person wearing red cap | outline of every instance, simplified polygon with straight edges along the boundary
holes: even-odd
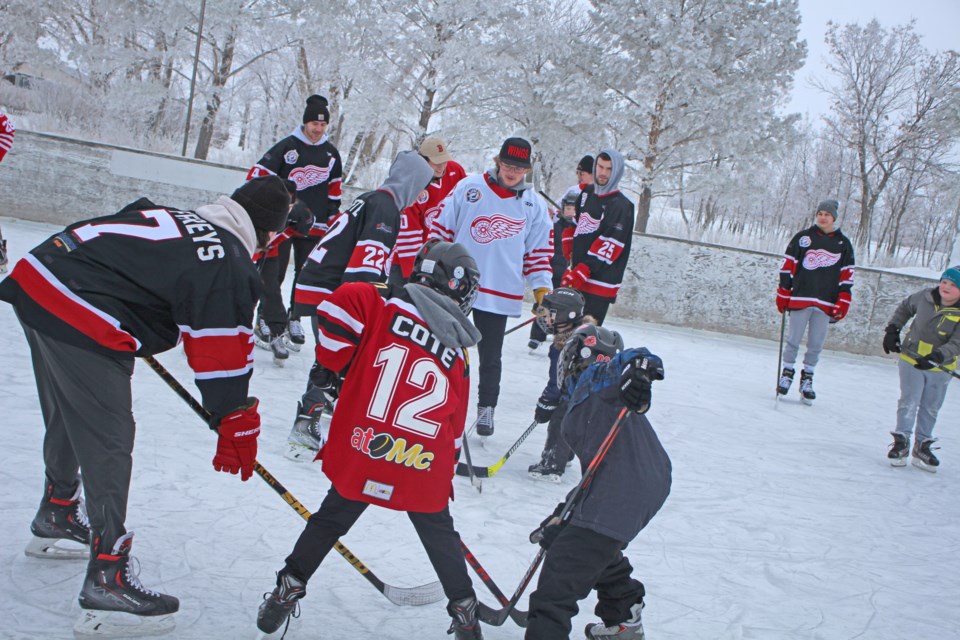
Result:
[[[181,342],[205,408],[212,416],[209,425],[218,435],[213,469],[251,478],[260,427],[257,398],[247,397],[252,368],[252,315],[260,292],[260,279],[251,257],[286,221],[291,200],[283,180],[272,175],[248,181],[231,195],[192,211],[160,206],[142,198],[111,215],[75,222],[31,250],[0,284],[0,299],[13,305],[30,347],[45,430],[43,449],[45,476],[43,499],[30,527],[34,536],[25,553],[39,558],[90,558],[80,595],[82,629],[106,631],[117,617],[127,617],[123,634],[172,629],[178,598],[144,588],[136,578],[131,560],[132,533],[125,528],[135,432],[131,385],[135,359],[167,351]]]

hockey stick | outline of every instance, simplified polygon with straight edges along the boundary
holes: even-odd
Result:
[[[461,539],[461,550],[469,565],[502,606],[510,602],[505,595],[499,588],[483,567],[475,556]],[[521,611],[514,608],[509,613],[510,618],[521,627],[526,627],[527,619],[527,612]],[[481,611],[492,612],[491,608],[481,602],[477,606]],[[484,614],[480,613],[482,620]]]
[[[943,368],[939,366],[935,366],[932,370],[940,371],[949,374],[952,378],[960,379],[960,375],[954,371],[948,370]],[[917,353],[910,351],[906,351],[906,354],[916,360],[922,357]]]
[[[441,601],[445,596],[439,581],[413,587],[397,587],[384,583],[356,556],[338,540],[333,548],[390,601],[399,606],[419,606]],[[209,411],[202,406],[172,375],[167,369],[152,356],[147,356],[142,359],[185,401],[192,410],[206,422],[212,417]],[[285,502],[305,520],[309,520],[312,513],[257,461],[254,461],[254,470]]]
[[[488,478],[493,476],[503,465],[506,461],[535,429],[539,424],[535,419],[510,448],[505,455],[492,465],[485,467],[472,466],[472,464],[466,463],[458,463],[456,470],[456,475],[483,478]]]
[[[530,324],[537,319],[535,315],[534,316],[523,322],[505,331],[504,336],[508,335],[520,329],[521,328]]]
[[[465,434],[461,439],[462,445],[462,449],[466,459],[467,474],[473,487],[477,489],[478,493],[482,493],[482,481],[474,475],[472,471],[473,467],[468,443],[468,439]]]
[[[561,209],[560,205],[559,205],[546,194],[543,190],[539,190],[538,193],[550,204],[557,209]]]
[[[577,504],[584,489],[590,484],[605,456],[612,445],[620,430],[624,418],[628,411],[625,406],[620,412],[607,435],[600,445],[595,455],[584,472],[580,481],[570,494],[557,518],[562,523],[568,519],[573,509]],[[546,549],[541,547],[530,566],[522,578],[514,594],[501,610],[494,610],[484,607],[478,607],[478,612],[482,621],[493,626],[502,626],[519,600],[523,592],[531,581],[546,553]]]
[[[781,374],[782,360],[782,351],[785,333],[787,310],[783,310],[782,315],[780,331],[780,336],[778,354],[777,377],[777,389],[779,386],[779,379]],[[775,409],[778,404],[780,397],[779,391],[775,391]]]

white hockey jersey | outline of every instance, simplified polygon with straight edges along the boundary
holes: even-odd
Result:
[[[463,244],[476,261],[481,274],[479,294],[473,308],[488,312],[515,317],[521,315],[525,281],[533,288],[552,288],[550,259],[553,254],[552,226],[546,203],[530,189],[515,191],[500,187],[488,172],[469,176],[461,180],[441,205],[440,211],[430,228],[430,237]]]

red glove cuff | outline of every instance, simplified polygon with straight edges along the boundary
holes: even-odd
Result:
[[[571,269],[567,270],[562,279],[561,286],[577,289],[582,289],[586,282],[590,276],[590,269],[585,264],[581,263]]]

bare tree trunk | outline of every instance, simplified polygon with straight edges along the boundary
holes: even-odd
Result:
[[[197,144],[194,155],[198,159],[207,159],[216,124],[217,118],[221,104],[221,96],[225,86],[231,75],[236,43],[236,22],[231,28],[221,52],[214,47],[215,56],[212,71],[211,86],[212,94],[207,102],[205,114],[199,130]],[[216,63],[219,57],[219,64]]]

